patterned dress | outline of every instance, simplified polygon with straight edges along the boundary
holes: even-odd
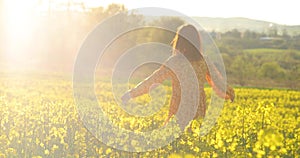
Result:
[[[172,55],[162,66],[151,74],[151,75],[141,82],[135,87],[129,91],[131,98],[134,98],[141,95],[148,93],[151,88],[154,84],[161,83],[167,79],[171,79],[172,85],[172,95],[170,103],[169,114],[165,124],[169,121],[172,116],[176,114],[180,105],[181,97],[181,87],[182,83],[180,83],[178,78],[178,74],[174,73],[170,67],[173,67],[174,69],[181,70],[181,72],[189,72],[185,70],[189,67],[186,65],[190,65],[190,68],[192,68],[195,75],[195,79],[198,83],[199,91],[200,96],[197,101],[199,101],[198,105],[194,105],[196,109],[196,113],[192,119],[196,119],[200,117],[204,117],[206,110],[206,96],[204,90],[204,85],[206,78],[205,79],[208,69],[204,59],[196,61],[183,62],[182,57],[184,55]],[[189,81],[189,77],[186,77],[187,82],[187,88],[195,87],[195,82]],[[187,95],[192,95],[191,93]],[[177,72],[180,73],[180,71]],[[184,75],[187,76],[189,75]]]

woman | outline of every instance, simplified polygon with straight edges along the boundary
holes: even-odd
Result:
[[[206,79],[209,84],[214,90],[219,97],[233,101],[235,96],[234,91],[230,86],[226,86],[226,90],[219,88],[222,87],[212,81],[210,73],[209,73],[207,64],[205,61],[201,51],[201,46],[200,35],[196,28],[192,25],[187,24],[180,27],[177,32],[173,40],[172,45],[174,50],[171,57],[165,62],[167,62],[174,59],[180,53],[184,55],[186,59],[190,62],[196,74],[198,82],[200,94],[199,105],[194,119],[205,116],[206,108],[206,96],[204,90],[204,85]],[[170,78],[172,82],[172,94],[169,111],[169,115],[164,124],[168,123],[170,119],[178,110],[179,104],[180,106],[181,92],[180,83],[174,72],[164,64],[159,68],[159,69],[155,71],[148,77],[134,88],[125,93],[121,98],[123,103],[127,103],[130,99],[148,93],[151,86],[158,83],[162,83],[166,79]],[[216,68],[213,65],[213,69],[217,72],[217,77],[222,80],[222,77]],[[194,84],[189,86],[195,86]]]

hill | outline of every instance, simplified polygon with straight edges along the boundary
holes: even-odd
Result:
[[[196,21],[200,23],[203,27],[209,31],[213,30],[219,32],[224,32],[235,29],[242,31],[249,30],[261,33],[263,32],[267,33],[268,32],[272,29],[276,29],[277,30],[279,34],[283,34],[284,32],[290,35],[295,35],[300,34],[300,25],[285,25],[277,24],[272,22],[257,20],[239,17],[233,18],[229,18],[209,17],[193,17]]]

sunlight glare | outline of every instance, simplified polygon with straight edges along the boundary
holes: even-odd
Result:
[[[6,52],[7,62],[14,62],[22,60],[25,56],[26,50],[26,48],[30,42],[33,29],[34,25],[34,8],[38,1],[34,0],[25,0],[27,1],[19,0],[6,0],[5,2],[4,0],[5,20],[5,32],[8,45],[6,47]]]

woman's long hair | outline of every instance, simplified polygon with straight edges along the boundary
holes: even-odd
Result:
[[[180,27],[179,27],[175,37],[174,38],[172,42],[173,50],[173,54],[181,53],[190,61],[195,61],[204,60],[201,51],[202,51],[201,44],[200,35],[196,28],[193,25],[187,24]]]
[[[205,60],[202,53],[201,39],[200,34],[194,26],[189,24],[185,24],[187,25],[182,25],[178,30],[172,42],[173,50],[173,54],[182,53],[190,62],[197,61]],[[205,75],[206,75],[206,79],[209,84],[220,98],[231,99],[229,100],[233,101],[235,95],[233,89],[229,86],[227,85],[226,87],[219,85],[213,81],[213,80],[209,71],[210,70],[208,70]],[[216,79],[219,81],[223,79],[223,77],[214,64],[209,64],[211,65],[213,70],[216,74]],[[206,62],[205,62],[207,67],[208,66]]]

